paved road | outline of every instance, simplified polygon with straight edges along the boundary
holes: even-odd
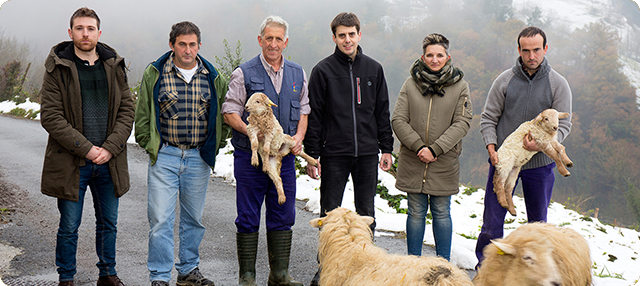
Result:
[[[56,199],[41,194],[39,185],[47,134],[37,121],[33,121],[0,116],[0,208],[7,207],[17,210],[9,217],[13,222],[0,227],[0,243],[21,250],[22,254],[14,257],[8,268],[0,264],[0,274],[7,285],[56,285],[57,277],[54,261],[55,238],[59,216],[56,205]],[[146,215],[147,197],[146,180],[148,157],[138,146],[129,144],[128,148],[131,189],[120,201],[117,248],[117,272],[127,285],[149,285],[146,261],[149,228]],[[234,187],[217,178],[212,178],[209,184],[203,221],[207,230],[200,249],[201,257],[200,269],[218,285],[237,285],[237,263],[234,220],[236,215]],[[303,209],[305,202],[298,200],[296,224],[293,228],[294,232],[290,273],[307,286],[316,270],[317,231],[308,225],[308,221],[317,216]],[[78,260],[78,272],[76,279],[78,285],[95,285],[98,273],[95,264],[97,260],[93,241],[95,226],[91,199],[86,198],[82,224],[79,231]],[[268,270],[266,243],[263,222],[258,253],[257,271],[259,285],[266,285]],[[406,253],[404,240],[387,236],[376,237],[376,244],[392,253]],[[433,248],[425,246],[424,253],[434,255]],[[177,273],[173,270],[173,283]]]

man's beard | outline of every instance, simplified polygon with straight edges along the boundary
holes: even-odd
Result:
[[[77,41],[75,39],[73,42],[75,47],[79,50],[85,52],[89,52],[95,49],[96,45],[96,43],[91,40],[87,40],[90,42],[87,44],[85,44],[82,42],[88,39],[81,39]]]

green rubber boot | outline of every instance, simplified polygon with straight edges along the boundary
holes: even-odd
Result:
[[[267,243],[269,256],[270,272],[268,282],[268,286],[286,285],[287,286],[303,286],[303,284],[293,280],[288,271],[292,237],[292,230],[286,231],[275,231],[267,233]]]
[[[256,276],[256,270],[255,266],[258,243],[258,232],[251,233],[236,233],[237,245],[237,251],[239,267],[239,285],[244,286],[256,286],[255,278]]]

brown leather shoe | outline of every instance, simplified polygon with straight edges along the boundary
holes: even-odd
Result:
[[[117,275],[112,275],[108,276],[100,276],[97,282],[97,286],[125,286],[121,280],[119,279]]]
[[[60,281],[58,285],[59,286],[75,286],[75,285],[74,281]]]

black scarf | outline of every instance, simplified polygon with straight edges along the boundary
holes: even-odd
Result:
[[[459,68],[453,67],[451,59],[449,59],[445,65],[437,72],[432,71],[419,57],[414,63],[411,68],[411,76],[417,84],[422,94],[425,96],[429,94],[436,94],[442,97],[445,94],[444,87],[454,84],[462,79],[464,75],[463,71]]]

